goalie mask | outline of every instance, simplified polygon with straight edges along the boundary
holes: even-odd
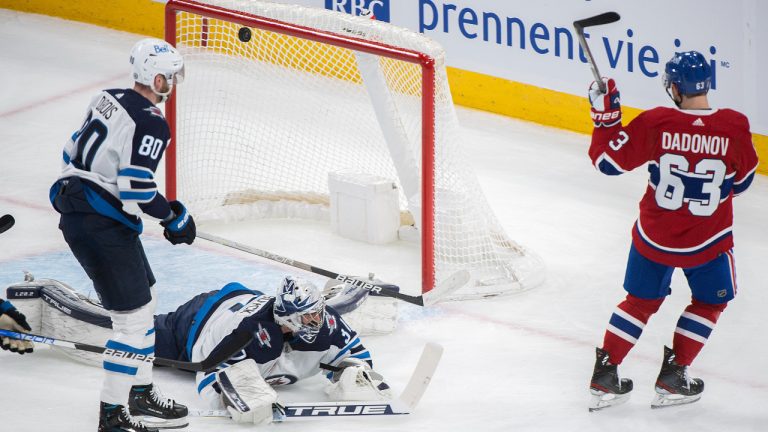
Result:
[[[325,302],[318,288],[310,282],[302,278],[287,276],[282,281],[277,293],[274,309],[275,320],[279,324],[286,327],[297,337],[307,343],[313,343],[325,322]]]
[[[134,81],[150,87],[154,93],[160,97],[160,102],[164,102],[170,94],[174,85],[182,82],[184,78],[184,65],[182,56],[175,47],[163,40],[152,38],[145,38],[135,44],[131,51],[130,60],[132,67],[132,76]],[[154,81],[157,75],[165,76],[168,86],[166,90],[155,88]]]

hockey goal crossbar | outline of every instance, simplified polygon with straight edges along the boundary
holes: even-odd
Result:
[[[240,11],[230,10],[189,0],[169,0],[166,5],[165,14],[165,39],[175,45],[177,24],[176,16],[180,11],[204,15],[211,18],[224,20],[250,27],[273,31],[314,41],[371,54],[385,56],[399,60],[420,65],[422,72],[422,143],[435,143],[435,105],[434,101],[436,72],[434,58],[423,53],[357,38],[341,37],[333,33],[288,23],[281,22]],[[434,231],[421,229],[422,247],[422,281],[425,292],[435,287]],[[167,196],[169,200],[176,199],[176,131],[174,127],[171,131],[171,144],[166,150],[166,180]],[[435,161],[433,152],[422,150],[423,177],[422,185],[434,185],[434,175]],[[166,117],[171,125],[176,123],[176,92],[173,92],[166,104]],[[432,226],[434,222],[434,207],[423,206],[421,212],[422,225]],[[433,203],[435,199],[433,188],[424,186],[422,190],[424,203]]]

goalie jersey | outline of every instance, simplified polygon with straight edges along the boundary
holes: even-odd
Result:
[[[80,178],[87,202],[94,211],[123,223],[137,231],[142,232],[140,215],[144,213],[161,220],[169,216],[171,212],[168,202],[159,192],[154,178],[156,169],[170,140],[169,127],[161,111],[147,99],[132,89],[111,89],[102,92],[92,99],[82,126],[66,143],[63,152],[63,168],[59,180],[75,176]],[[63,185],[63,181],[56,181],[50,191],[51,202],[55,205],[55,198]]]
[[[246,359],[253,359],[257,364],[263,378],[272,386],[291,384],[323,372],[319,367],[320,362],[335,366],[347,357],[357,357],[371,364],[371,356],[354,330],[348,326],[337,312],[330,305],[325,308],[325,322],[319,334],[311,344],[282,333],[280,325],[275,322],[273,311],[274,297],[249,289],[238,283],[230,283],[221,289],[198,295],[171,313],[155,316],[156,341],[155,345],[156,355],[160,357],[195,362],[201,361],[217,350],[229,350],[228,343],[234,331],[248,332],[255,337],[247,346],[232,356],[229,361],[220,366],[219,370]],[[197,373],[197,391],[209,404],[212,409],[222,409],[214,373]]]
[[[640,214],[633,228],[633,244],[642,255],[656,262],[673,267],[689,268],[706,263],[733,247],[732,227],[733,219],[732,198],[744,192],[752,182],[759,161],[752,142],[748,120],[744,115],[730,109],[710,110],[682,110],[660,107],[642,113],[625,127],[618,125],[594,129],[589,153],[595,167],[604,174],[617,175],[634,169],[648,162],[649,179],[646,191],[640,202]]]

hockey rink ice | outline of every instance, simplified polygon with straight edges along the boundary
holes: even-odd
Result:
[[[701,401],[691,405],[654,410],[649,409],[664,344],[671,344],[675,324],[690,295],[681,272],[675,272],[672,294],[646,327],[642,338],[619,371],[634,381],[635,390],[629,403],[599,413],[588,413],[588,385],[594,362],[594,347],[601,344],[607,320],[624,294],[621,285],[637,204],[645,188],[647,175],[644,169],[619,177],[605,177],[592,168],[587,153],[589,137],[466,109],[458,109],[466,151],[494,211],[511,238],[542,255],[547,267],[547,281],[537,289],[504,298],[442,303],[424,310],[401,302],[398,329],[391,335],[364,338],[376,365],[397,394],[402,390],[426,341],[441,343],[446,351],[430,386],[413,415],[395,417],[329,418],[261,427],[268,431],[463,431],[489,432],[594,431],[768,431],[768,341],[765,317],[768,298],[765,270],[768,257],[768,179],[758,175],[749,191],[735,200],[735,235],[739,294],[723,314],[707,345],[689,371],[707,384]],[[130,48],[141,36],[53,18],[0,10],[0,214],[13,214],[17,225],[0,236],[0,290],[23,279],[24,269],[38,277],[59,279],[84,293],[94,295],[89,282],[57,230],[58,216],[48,203],[48,188],[59,175],[63,142],[80,126],[89,99],[103,88],[130,87],[128,56]],[[96,430],[101,372],[38,344],[34,354],[21,356],[0,351],[0,432],[55,430],[76,432]],[[198,223],[198,229],[341,273],[365,275],[372,271],[411,294],[418,294],[418,252],[412,244],[399,244],[377,247],[335,237],[320,222],[252,221],[232,223]],[[163,239],[160,227],[147,219],[143,242],[158,281],[159,312],[168,312],[197,293],[219,288],[231,280],[271,293],[283,274],[300,272],[199,239],[191,246],[172,246]],[[202,409],[191,373],[154,369],[162,391],[194,409]],[[323,401],[323,378],[319,377],[279,390],[282,401]],[[188,431],[216,431],[253,429],[222,419],[191,419]],[[275,232],[278,225],[302,234],[303,241],[287,241]],[[582,79],[586,91],[591,78],[586,65]],[[322,284],[323,277],[303,275]],[[629,104],[633,95],[622,94]]]

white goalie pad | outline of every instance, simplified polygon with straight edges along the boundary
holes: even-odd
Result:
[[[250,423],[258,425],[270,423],[273,419],[272,404],[277,402],[277,393],[262,377],[254,360],[246,359],[216,373],[216,380],[221,390],[222,401],[231,415],[233,420],[238,423]]]
[[[331,379],[331,383],[324,389],[331,400],[338,401],[357,401],[380,400],[388,400],[392,398],[392,393],[388,384],[386,384],[382,375],[372,369],[368,363],[362,360],[355,358],[346,358],[337,366],[343,369],[338,372],[334,372]]]
[[[104,346],[112,335],[111,318],[98,302],[87,298],[62,282],[51,279],[36,279],[28,272],[24,282],[9,286],[6,291],[8,297],[27,318],[33,333],[60,339],[100,346]],[[100,367],[103,360],[102,355],[79,350],[54,347],[53,348],[76,360],[94,366]]]
[[[397,298],[382,296],[363,288],[349,284],[341,283],[336,280],[329,280],[323,292],[327,305],[332,306],[359,335],[377,335],[393,333],[397,326]],[[378,280],[369,279],[373,284],[383,284]],[[367,280],[363,278],[356,278],[362,280]]]

